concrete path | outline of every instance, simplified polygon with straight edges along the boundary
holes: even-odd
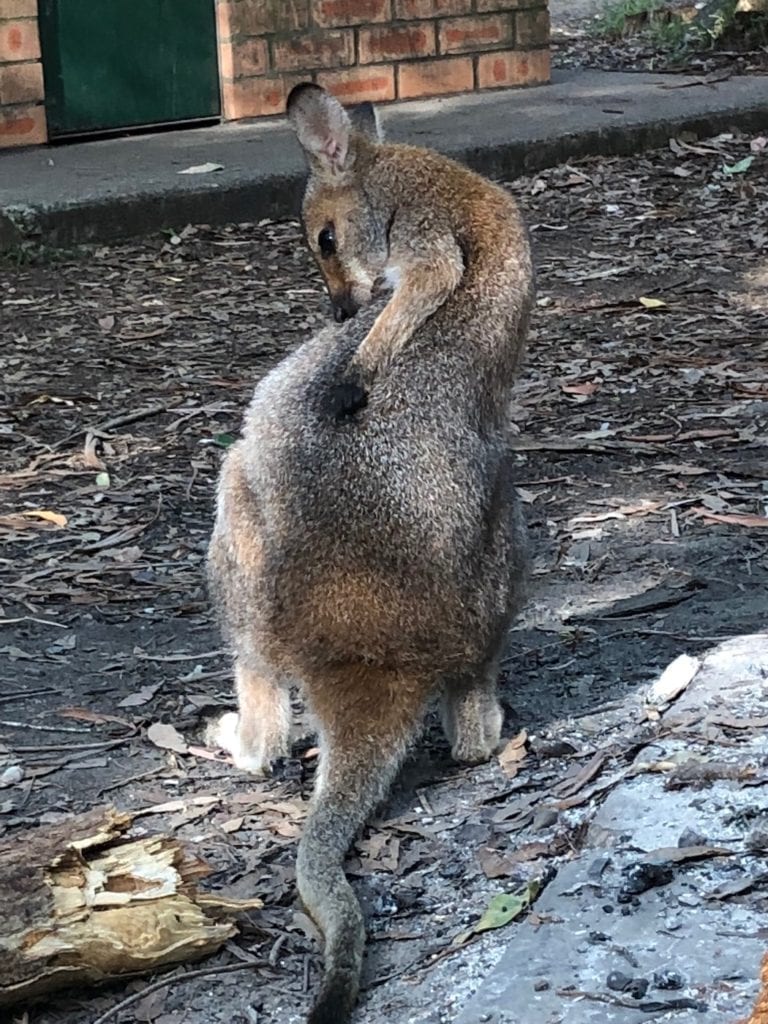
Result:
[[[624,776],[591,817],[583,848],[558,873],[535,904],[535,916],[507,932],[502,956],[457,1016],[455,1024],[633,1024],[666,1021],[682,1024],[732,1024],[748,1015],[758,988],[759,963],[768,946],[765,924],[766,851],[768,812],[764,767],[768,753],[764,715],[768,690],[768,632],[727,641],[709,653],[685,693],[663,715],[659,737],[640,744]],[[587,730],[606,744],[637,733],[644,714],[637,698],[608,713],[563,725],[565,738],[576,727]]]
[[[296,215],[304,171],[303,160],[290,130],[282,119],[0,153],[0,249],[31,238],[56,246],[115,239],[197,222],[247,221]],[[738,77],[711,85],[678,76],[569,70],[556,72],[550,86],[403,103],[382,109],[383,121],[390,137],[427,145],[447,153],[492,176],[508,178],[585,155],[623,155],[666,143],[669,136],[686,130],[707,136],[731,128],[763,131],[768,125],[768,77]],[[223,170],[202,174],[180,175],[185,168],[210,162],[223,165]]]

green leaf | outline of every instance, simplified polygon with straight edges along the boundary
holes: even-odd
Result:
[[[650,309],[663,308],[667,306],[666,302],[662,300],[643,296],[641,296],[638,301],[646,308]]]
[[[111,483],[109,473],[105,472],[101,472],[96,475],[95,482],[96,486],[100,488],[109,488]]]
[[[512,893],[503,893],[492,897],[481,919],[474,927],[474,932],[478,933],[503,927],[521,915],[530,905],[540,890],[538,881],[533,881],[520,888]]]
[[[514,920],[530,907],[540,892],[541,884],[538,879],[534,879],[518,889],[510,893],[501,893],[492,897],[479,921],[468,930],[457,936],[453,941],[453,945],[464,945],[473,935],[503,927]]]
[[[741,174],[745,173],[751,166],[754,160],[754,155],[750,155],[732,165],[723,164],[723,172],[728,175]]]
[[[215,435],[213,439],[214,444],[224,448],[227,448],[234,444],[236,439],[233,434],[225,433],[220,433],[222,434]]]

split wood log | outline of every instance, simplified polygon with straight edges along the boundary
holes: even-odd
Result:
[[[763,956],[760,979],[761,977],[762,988],[751,1015],[745,1024],[768,1024],[768,952]]]
[[[133,816],[107,806],[54,824],[21,831],[0,843],[0,1007],[32,1000],[72,985],[93,984],[203,957],[215,951],[238,930],[232,919],[234,912],[261,907],[261,900],[236,900],[198,890],[197,883],[211,869],[173,836],[159,834],[136,838],[126,837]]]

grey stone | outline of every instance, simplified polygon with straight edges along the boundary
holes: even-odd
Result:
[[[717,885],[762,871],[762,853],[749,854],[748,831],[737,811],[767,806],[761,788],[742,788],[732,780],[717,779],[702,789],[666,789],[663,773],[648,771],[622,780],[593,814],[586,845],[573,860],[564,864],[536,902],[534,922],[524,921],[506,932],[503,953],[455,1018],[455,1024],[477,1024],[483,1013],[494,1012],[511,1024],[640,1024],[648,1019],[726,1024],[748,1016],[758,988],[759,964],[765,950],[764,921],[760,899],[709,899]],[[693,711],[726,712],[737,718],[763,716],[768,692],[768,633],[728,641],[707,655],[699,672],[668,715]],[[638,895],[625,916],[615,905],[628,868],[659,848],[674,848],[685,828],[738,852],[738,858],[720,857],[679,864],[669,861],[669,880]],[[671,735],[653,743],[653,759],[679,761],[688,753],[717,760],[736,758],[739,764],[762,763],[768,752],[765,730],[753,729],[748,737],[741,733],[738,748],[710,739],[703,723],[699,740],[690,726],[683,739]],[[591,867],[608,834],[615,835],[610,857],[596,885]],[[654,978],[655,986],[644,995],[638,981]],[[538,984],[542,977],[550,983],[546,990]],[[697,1008],[704,1003],[708,1009],[699,1015]]]

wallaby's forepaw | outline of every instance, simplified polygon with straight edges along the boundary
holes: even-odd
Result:
[[[458,729],[452,744],[452,756],[457,762],[470,765],[476,765],[489,761],[500,745],[500,741],[503,713],[497,701],[493,701],[476,718],[466,719],[458,723]]]
[[[458,763],[471,766],[485,763],[490,760],[495,748],[482,737],[463,737],[453,745],[451,752],[452,759]]]
[[[370,388],[376,378],[388,368],[388,360],[386,351],[382,351],[378,345],[370,345],[366,339],[361,344],[351,359],[347,369],[347,375],[352,379],[359,380],[364,387]]]
[[[209,724],[205,732],[205,740],[206,746],[223,750],[231,755],[237,768],[243,771],[260,776],[266,776],[271,774],[271,764],[269,758],[245,749],[240,738],[238,727],[239,717],[236,712],[227,712],[217,720]]]

